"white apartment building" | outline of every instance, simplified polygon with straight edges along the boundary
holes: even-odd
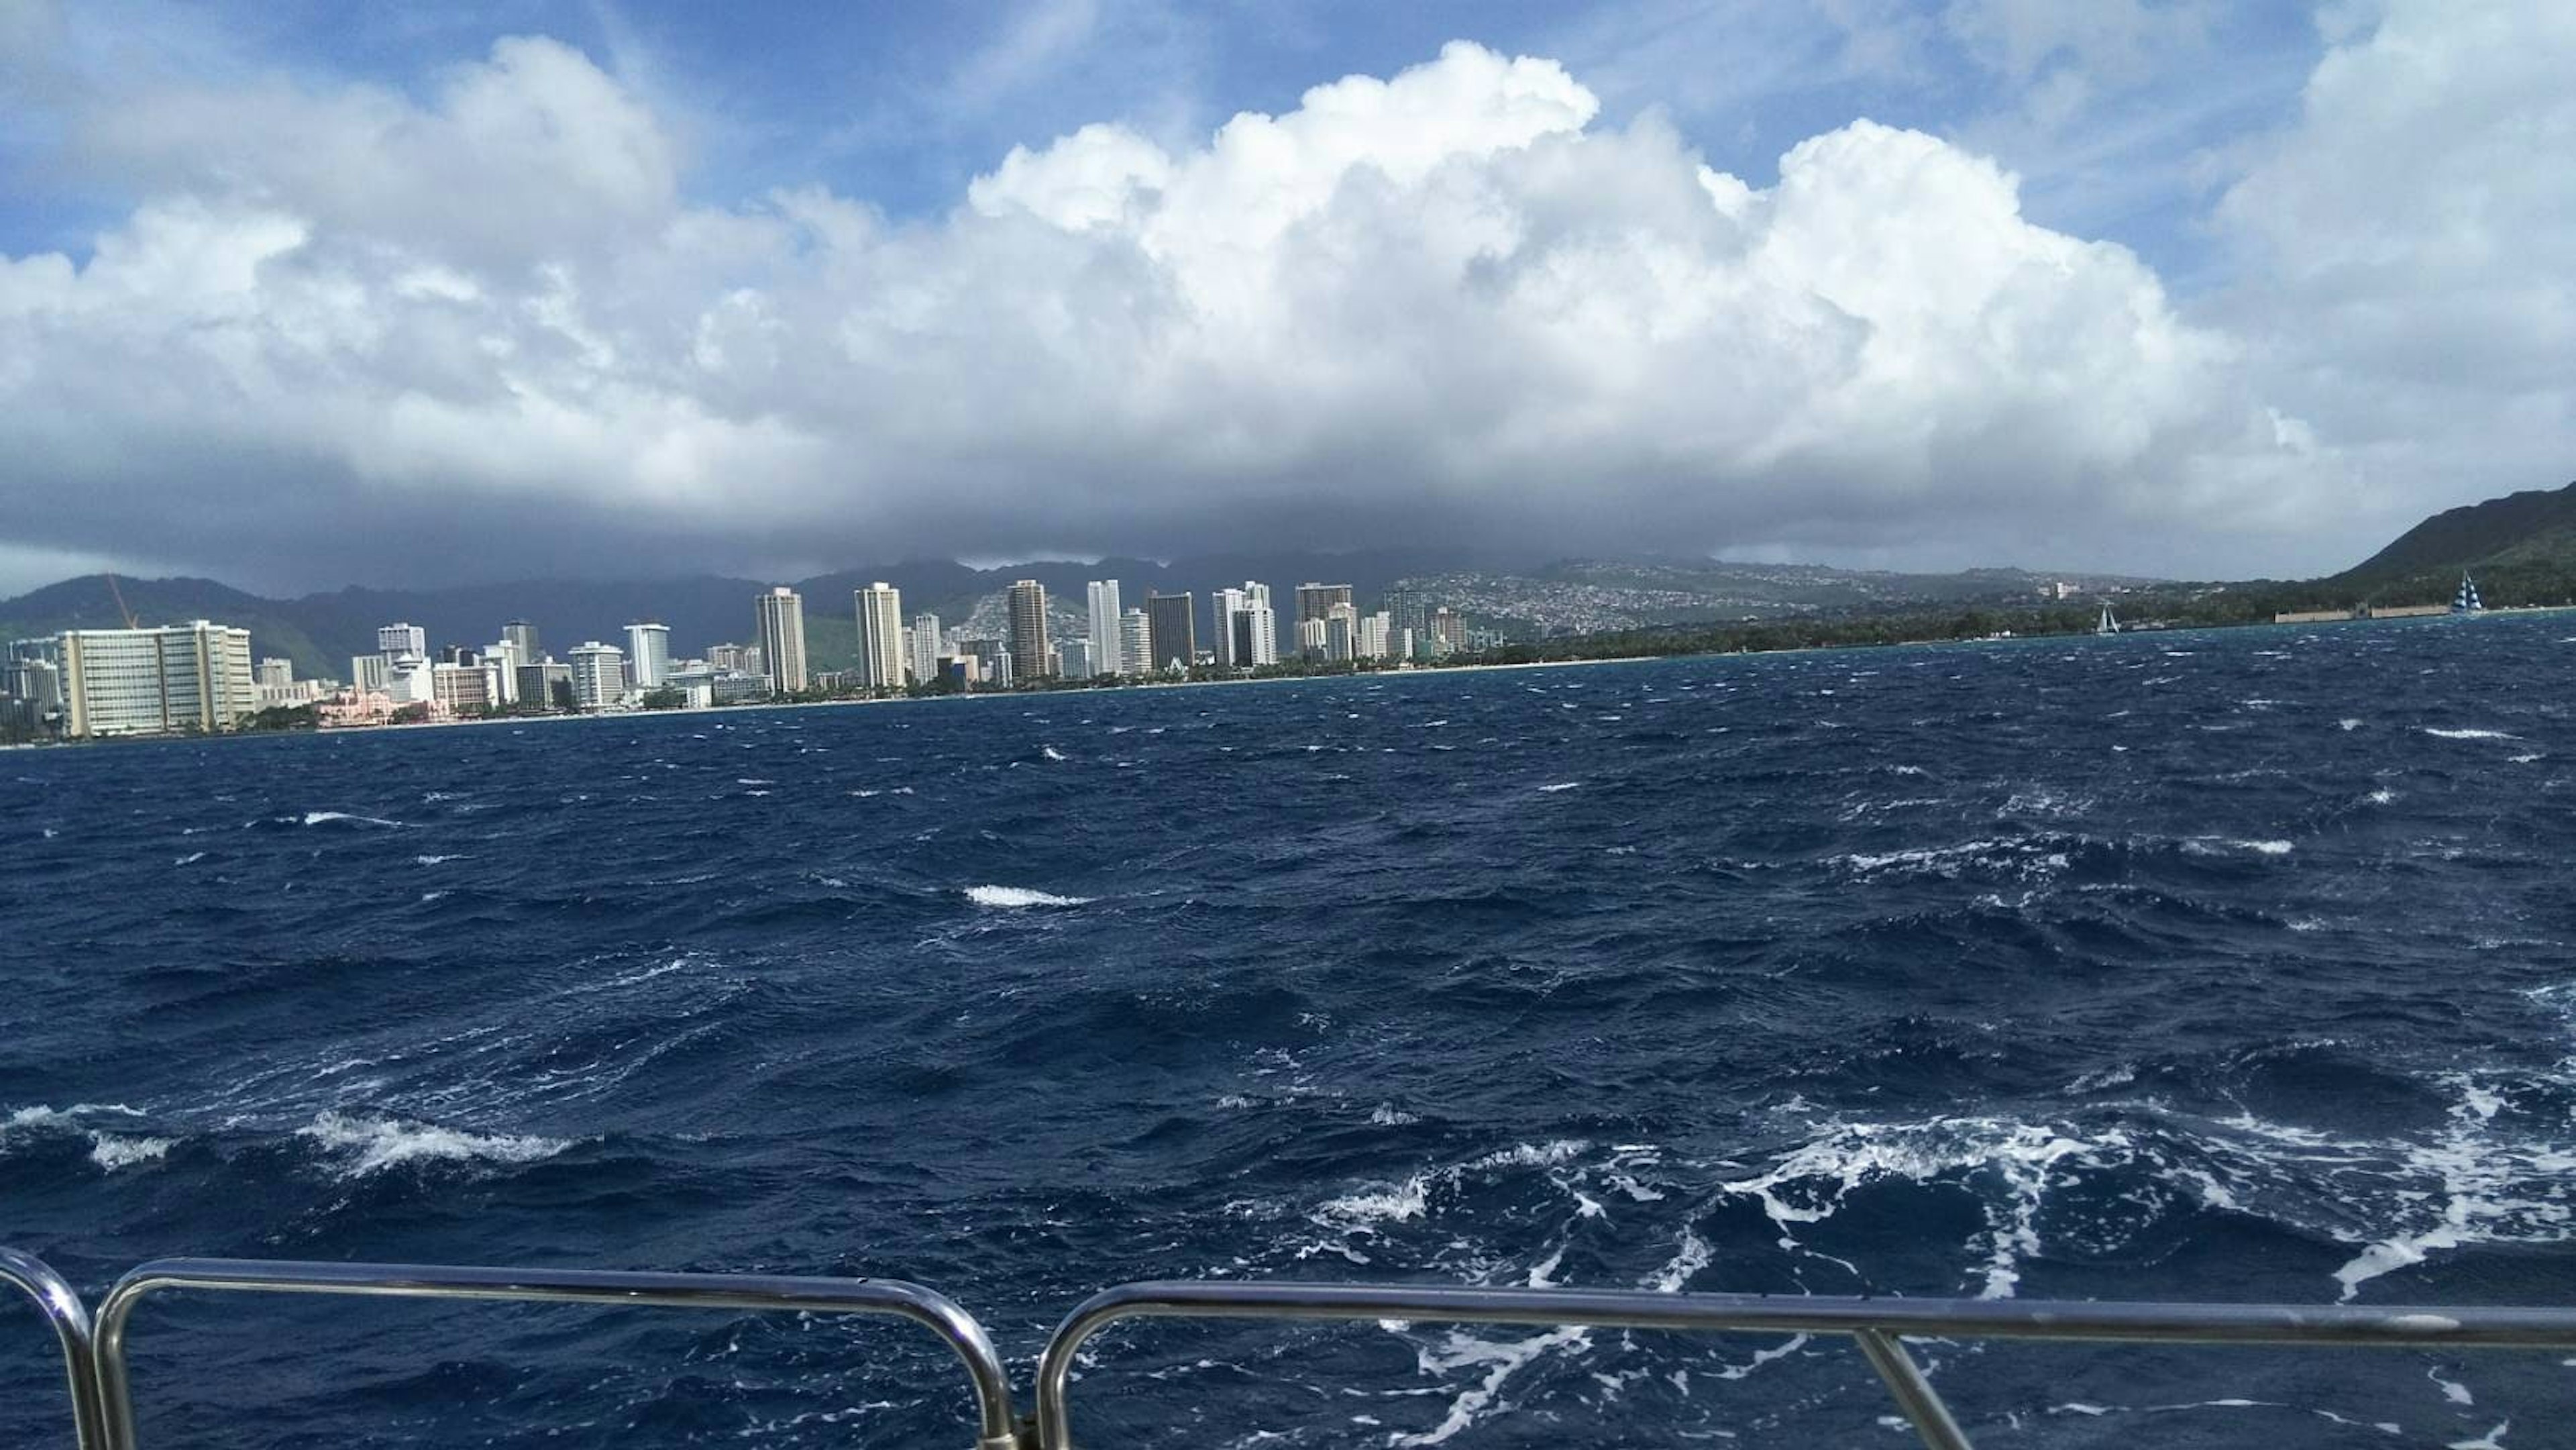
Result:
[[[602,709],[620,703],[624,696],[626,685],[624,652],[617,647],[589,640],[569,652],[574,702],[577,708],[588,710]]]
[[[899,589],[881,580],[854,591],[860,681],[870,690],[899,690],[904,686],[907,672]]]
[[[1119,580],[1088,582],[1087,593],[1091,673],[1116,675],[1128,673],[1130,668],[1123,657],[1122,614]]]
[[[76,630],[63,633],[60,646],[65,734],[72,737],[226,729],[259,708],[248,631],[199,620],[190,624],[127,630]]]
[[[639,690],[657,689],[667,683],[670,672],[669,627],[657,622],[638,622],[626,626],[628,672],[632,686]]]

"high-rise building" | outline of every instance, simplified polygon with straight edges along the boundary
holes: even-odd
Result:
[[[1390,616],[1393,630],[1410,631],[1419,638],[1428,638],[1432,606],[1428,596],[1420,590],[1398,587],[1387,591],[1383,598],[1383,607]]]
[[[870,690],[900,690],[904,686],[907,670],[899,590],[879,580],[854,592],[860,682]]]
[[[1455,611],[1444,606],[1433,611],[1429,621],[1433,652],[1437,655],[1446,655],[1463,651],[1466,646],[1466,625],[1464,617]]]
[[[631,685],[638,690],[658,689],[667,683],[670,670],[669,629],[659,622],[638,622],[626,626],[628,672]]]
[[[520,704],[540,709],[569,709],[575,706],[570,665],[549,661],[542,661],[518,666],[515,693]]]
[[[1327,644],[1326,623],[1321,619],[1304,619],[1296,623],[1296,638],[1300,656],[1311,660],[1324,658]]]
[[[1013,683],[1013,656],[1000,640],[985,638],[961,641],[961,647],[974,662],[976,667],[975,683],[1007,688]]]
[[[1353,590],[1351,585],[1308,582],[1298,585],[1296,592],[1297,619],[1300,624],[1306,621],[1324,619],[1335,604],[1348,605],[1353,602]]]
[[[707,662],[711,669],[721,672],[741,672],[749,669],[746,646],[733,643],[718,643],[708,647]]]
[[[1151,628],[1148,614],[1142,607],[1125,609],[1119,620],[1121,675],[1141,675],[1152,668]]]
[[[1390,614],[1384,610],[1360,617],[1358,651],[1360,658],[1381,659],[1391,657],[1395,635]]]
[[[1330,605],[1324,616],[1324,658],[1337,662],[1352,662],[1358,657],[1359,635],[1359,616],[1355,607],[1346,602]]]
[[[1249,662],[1237,659],[1235,618],[1246,606],[1244,591],[1233,588],[1220,588],[1212,592],[1212,616],[1211,663],[1219,668],[1226,668]]]
[[[427,657],[428,653],[425,628],[404,623],[381,626],[377,632],[379,652],[389,657],[408,655]]]
[[[808,687],[801,597],[790,587],[778,586],[757,598],[758,647],[776,693],[801,692]]]
[[[1241,587],[1218,590],[1215,596],[1213,658],[1221,666],[1251,668],[1276,663],[1276,622],[1269,586],[1248,580]]]
[[[1092,643],[1089,636],[1067,640],[1060,650],[1060,670],[1065,679],[1088,680],[1100,673],[1092,656]]]
[[[350,661],[351,686],[359,692],[383,692],[387,687],[390,674],[389,656],[379,653],[353,656]]]
[[[285,688],[293,684],[293,669],[291,660],[278,657],[262,657],[256,663],[254,672],[256,686],[263,688]]]
[[[495,664],[449,662],[431,666],[433,699],[452,715],[479,715],[501,703],[498,698],[501,667]]]
[[[248,631],[199,620],[190,624],[126,630],[74,630],[62,634],[60,646],[64,733],[75,738],[114,734],[225,730],[259,708]]]
[[[514,619],[505,624],[501,637],[516,650],[516,663],[522,665],[539,663],[544,657],[541,651],[539,631],[534,624],[524,620]]]
[[[1007,594],[1007,615],[1009,647],[1014,683],[1024,683],[1052,674],[1047,627],[1046,589],[1037,581],[1024,579],[1011,584]]]
[[[481,653],[483,662],[493,668],[494,704],[499,707],[518,704],[518,669],[525,661],[512,640],[505,638],[485,647]]]
[[[916,682],[930,683],[938,677],[942,644],[940,620],[935,613],[923,612],[915,616],[910,631],[911,667]]]
[[[624,697],[626,687],[625,654],[618,647],[589,640],[569,651],[573,703],[580,709],[598,709],[619,703]]]
[[[1116,579],[1087,583],[1088,629],[1092,673],[1114,675],[1127,673],[1128,669],[1122,660],[1120,583]]]
[[[1172,595],[1149,593],[1145,606],[1149,620],[1151,653],[1145,669],[1152,672],[1162,672],[1176,668],[1185,671],[1196,665],[1195,602],[1193,594],[1184,592]]]

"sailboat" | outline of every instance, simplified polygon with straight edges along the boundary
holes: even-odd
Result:
[[[2113,635],[2120,632],[2120,626],[2114,615],[2111,607],[2106,600],[2102,606],[2101,614],[2096,631],[2097,635]]]
[[[2470,574],[2465,570],[2451,607],[2452,614],[2470,614],[2483,611],[2483,607],[2476,584]]]

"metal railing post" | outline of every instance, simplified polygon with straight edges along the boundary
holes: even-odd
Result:
[[[1852,1335],[1865,1357],[1885,1382],[1893,1398],[1929,1450],[1972,1450],[1970,1443],[1926,1377],[1897,1339],[1877,1329],[1860,1329]]]
[[[76,1292],[55,1270],[35,1256],[12,1248],[0,1247],[0,1278],[24,1292],[48,1319],[63,1355],[76,1445],[82,1450],[103,1450],[106,1445],[96,1376],[92,1319]]]
[[[104,1450],[135,1450],[135,1426],[124,1340],[134,1308],[149,1294],[172,1289],[489,1300],[874,1315],[902,1318],[930,1329],[958,1356],[974,1388],[979,1420],[975,1450],[1015,1450],[1019,1443],[1007,1374],[981,1325],[954,1302],[924,1286],[893,1280],[793,1276],[490,1268],[383,1264],[166,1258],[141,1265],[121,1278],[101,1303],[93,1348]]]

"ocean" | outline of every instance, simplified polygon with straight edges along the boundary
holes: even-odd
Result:
[[[1144,1277],[1299,1278],[1922,1296],[2564,1304],[2576,1295],[2576,815],[2569,810],[2576,616],[2538,616],[1992,643],[13,752],[1,757],[0,1240],[44,1255],[93,1295],[135,1262],[167,1254],[883,1275],[931,1284],[982,1318],[1022,1377],[1053,1322],[1094,1288]],[[722,1313],[171,1294],[139,1313],[132,1346],[145,1442],[199,1446],[966,1445],[969,1398],[944,1349],[905,1325]],[[1155,1322],[1095,1340],[1073,1400],[1086,1444],[1197,1446],[1911,1445],[1867,1366],[1845,1342],[1559,1330]],[[2156,1349],[1928,1342],[1917,1351],[1980,1446],[2562,1444],[2576,1373],[2548,1354]],[[21,1306],[0,1322],[0,1383],[25,1444],[64,1439],[51,1343]]]

